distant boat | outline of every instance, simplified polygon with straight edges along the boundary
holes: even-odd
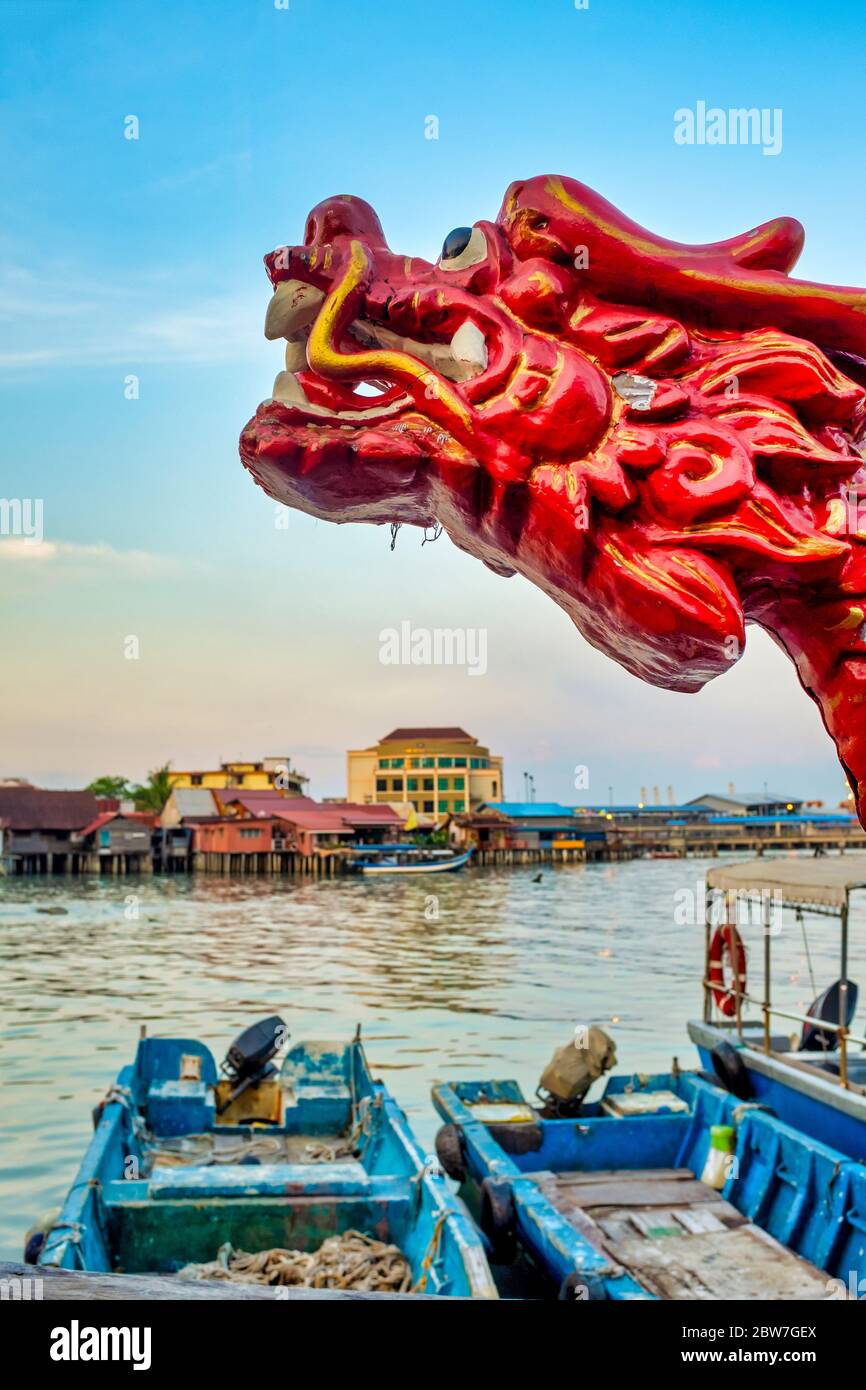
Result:
[[[355,860],[354,867],[363,874],[392,874],[397,873],[410,874],[451,872],[464,867],[471,858],[475,848],[471,847],[461,854],[445,856],[441,851],[433,851],[434,857],[424,858],[420,850],[403,850],[398,854],[381,853],[376,859]]]

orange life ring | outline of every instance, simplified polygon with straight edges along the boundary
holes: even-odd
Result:
[[[717,927],[710,946],[708,978],[716,1005],[723,1014],[729,1017],[736,1014],[736,992],[743,995],[746,990],[746,955],[744,945],[734,924],[724,924]],[[725,971],[725,957],[732,967],[733,977],[731,985],[727,985]]]

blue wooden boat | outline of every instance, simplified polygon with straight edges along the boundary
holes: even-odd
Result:
[[[26,1257],[39,1264],[94,1271],[174,1274],[188,1264],[212,1262],[225,1245],[252,1253],[274,1248],[313,1252],[328,1237],[351,1230],[397,1245],[410,1264],[413,1291],[435,1295],[497,1297],[477,1230],[436,1165],[422,1153],[403,1114],[384,1086],[372,1078],[360,1041],[299,1043],[289,1049],[279,1070],[273,1061],[288,1033],[275,1016],[244,1032],[231,1048],[219,1074],[208,1046],[187,1038],[142,1038],[132,1064],[124,1067],[95,1114],[95,1132],[57,1220],[31,1241]]]
[[[482,1225],[498,1260],[510,1261],[522,1249],[552,1286],[600,1298],[859,1298],[866,1288],[866,1037],[851,1030],[858,994],[847,968],[851,892],[866,886],[866,856],[848,854],[835,858],[769,858],[714,867],[706,876],[703,1018],[688,1025],[704,1071],[609,1078],[599,1099],[568,1101],[533,1109],[514,1080],[463,1082],[436,1087],[433,1101],[447,1123],[437,1138],[437,1150],[451,1175],[472,1180]],[[839,979],[826,983],[805,1014],[779,1005],[773,983],[774,938],[784,930],[784,912],[791,912],[811,970],[805,915],[838,923]],[[776,1020],[797,1024],[800,1035],[783,1035]]]
[[[447,1123],[436,1142],[453,1176],[469,1178],[495,1261],[510,1263],[521,1254],[550,1290],[565,1298],[626,1300],[763,1299],[819,1300],[859,1296],[866,1287],[866,1167],[801,1132],[755,1104],[740,1101],[720,1085],[694,1072],[609,1078],[600,1100],[583,1104],[577,1118],[544,1118],[528,1105],[517,1081],[454,1082],[434,1088],[434,1104]],[[727,1178],[721,1190],[702,1181],[713,1141],[720,1132],[732,1136]]]
[[[866,887],[866,854],[846,853],[837,857],[760,859],[716,866],[706,874],[706,930],[702,1017],[687,1026],[704,1068],[739,1096],[769,1105],[780,1119],[853,1158],[866,1162],[866,1034],[851,1030],[859,991],[848,970],[851,893]],[[839,977],[834,981],[815,981],[816,998],[806,1012],[780,1006],[774,986],[775,940],[784,931],[802,938],[803,965],[812,968],[806,930],[817,930],[833,933],[839,960]]]

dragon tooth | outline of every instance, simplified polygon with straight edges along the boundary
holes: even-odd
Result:
[[[475,323],[467,319],[457,330],[451,340],[450,347],[452,355],[457,362],[474,369],[476,374],[485,371],[488,361],[487,347],[484,336]]]
[[[314,320],[325,297],[324,292],[299,280],[284,280],[279,283],[268,306],[264,329],[265,338],[272,340],[282,337],[290,338],[296,336]]]
[[[287,340],[285,355],[285,367],[287,372],[292,373],[306,369],[307,365],[306,348],[306,337]]]
[[[463,381],[475,376],[487,367],[487,351],[483,336],[474,324],[468,321],[454,336],[451,344],[419,341],[399,334],[379,324],[363,320],[355,320],[349,330],[352,336],[364,346],[405,353],[415,357],[446,378],[456,381]],[[455,340],[462,355],[458,356],[453,349]]]
[[[310,403],[302,386],[295,375],[290,371],[282,371],[277,376],[274,383],[272,395],[274,399],[289,404],[303,405],[309,407]]]

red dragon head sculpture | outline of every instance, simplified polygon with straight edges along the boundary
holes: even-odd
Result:
[[[436,264],[391,252],[371,206],[349,195],[327,199],[309,214],[303,246],[281,248],[264,258],[274,290],[265,325],[266,337],[286,339],[286,367],[240,437],[242,461],[265,490],[282,503],[330,520],[442,525],[455,543],[504,576],[520,571],[562,606],[589,641],[651,684],[694,692],[742,654],[747,620],[765,627],[794,660],[802,684],[818,703],[861,808],[866,806],[866,553],[858,528],[860,479],[866,532],[866,476],[858,446],[866,421],[866,293],[788,278],[804,239],[798,222],[782,218],[727,241],[692,247],[655,237],[575,180],[545,175],[511,185],[496,221],[452,230]]]

